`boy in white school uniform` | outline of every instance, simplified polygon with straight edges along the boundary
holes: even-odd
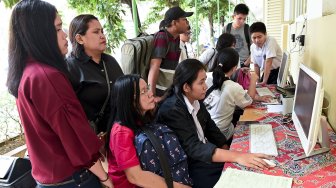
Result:
[[[260,22],[254,22],[250,27],[251,38],[253,43],[251,46],[251,60],[254,64],[254,68],[255,72],[260,79],[260,83],[258,83],[262,85],[269,84],[277,84],[277,78],[282,57],[282,51],[275,38],[268,36],[266,31],[266,27],[264,23]],[[263,71],[262,77],[260,77],[260,72]]]

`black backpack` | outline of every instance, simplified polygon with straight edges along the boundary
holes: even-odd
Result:
[[[244,24],[244,33],[248,48],[249,52],[250,51],[251,39],[250,40],[249,26],[248,24]],[[233,22],[229,23],[226,27],[226,33],[231,33],[232,23]]]

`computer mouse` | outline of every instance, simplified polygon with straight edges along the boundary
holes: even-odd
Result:
[[[273,160],[263,159],[270,167],[275,167],[276,165],[274,161]]]

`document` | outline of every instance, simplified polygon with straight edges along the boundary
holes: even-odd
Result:
[[[12,164],[15,158],[15,157],[4,156],[0,155],[0,179],[2,179],[6,176],[9,171]]]
[[[228,187],[233,188],[245,188],[249,187],[264,188],[291,188],[293,178],[291,178],[280,176],[275,176],[256,173],[254,172],[244,171],[236,169],[229,168],[224,171],[223,171],[221,176],[214,188],[224,188]]]
[[[281,113],[283,110],[283,105],[267,105],[267,112],[270,113]]]

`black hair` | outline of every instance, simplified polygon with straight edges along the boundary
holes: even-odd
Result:
[[[58,10],[52,5],[44,1],[38,0],[21,0],[14,8],[10,19],[9,34],[9,44],[8,61],[9,65],[7,79],[7,86],[10,94],[14,95],[17,99],[18,95],[18,89],[23,73],[24,67],[25,69],[27,59],[30,57],[41,63],[46,64],[55,68],[64,73],[67,77],[69,76],[64,57],[58,45],[57,32],[54,24]]]
[[[84,52],[84,46],[80,44],[76,41],[76,34],[85,35],[89,27],[88,24],[90,22],[93,20],[97,20],[98,22],[98,18],[93,15],[89,14],[82,14],[77,16],[71,21],[69,28],[69,38],[72,45],[72,50],[71,54],[75,56],[76,57],[80,57],[80,54]]]
[[[262,22],[257,22],[253,23],[250,27],[250,34],[257,32],[262,32],[260,33],[266,34],[266,27],[264,23]]]
[[[234,14],[239,14],[248,15],[249,11],[249,9],[247,5],[245,4],[237,4],[234,9]]]
[[[152,112],[148,111],[144,116],[141,111],[140,98],[140,88],[139,83],[141,78],[139,75],[131,74],[129,75],[125,75],[118,78],[115,82],[112,89],[111,96],[111,112],[107,130],[107,137],[106,148],[108,148],[111,130],[114,123],[117,122],[121,124],[119,125],[125,126],[129,128],[135,132],[138,131],[138,127],[150,122],[153,118]]]
[[[223,85],[224,81],[229,80],[229,78],[225,76],[225,73],[229,72],[232,68],[238,65],[239,58],[239,54],[232,48],[225,48],[218,52],[217,66],[213,71],[212,76],[213,74],[213,86],[212,86],[215,90],[217,89],[221,89],[222,85]]]
[[[228,47],[232,47],[232,45],[236,43],[236,37],[229,33],[224,33],[220,35],[216,44],[216,50],[219,51],[223,49]]]
[[[237,43],[236,42],[236,39],[232,34],[228,33],[224,33],[222,34],[221,34],[217,41],[216,48],[217,52],[221,51],[223,49],[227,48],[231,48],[233,44]],[[218,54],[220,53],[216,53],[215,57],[214,58],[214,62],[210,68],[209,66],[209,72],[213,72],[213,71],[218,65]]]
[[[166,21],[164,20],[162,20],[159,25],[159,30],[161,30],[165,29],[166,25]]]
[[[186,59],[181,62],[180,62],[176,68],[175,73],[173,78],[173,82],[171,86],[166,92],[164,96],[164,98],[173,95],[171,94],[175,94],[180,97],[184,94],[183,87],[184,84],[188,84],[190,87],[192,84],[197,78],[199,71],[202,70],[206,71],[205,67],[199,60],[195,59]]]

